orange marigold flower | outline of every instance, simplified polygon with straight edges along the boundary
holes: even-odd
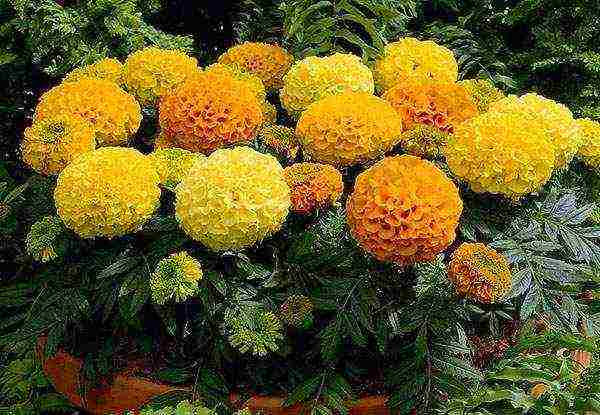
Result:
[[[313,163],[296,163],[284,169],[284,178],[291,191],[292,211],[302,214],[307,214],[311,213],[317,209],[323,208],[336,203],[342,194],[343,188],[342,176],[336,169],[328,165]]]
[[[282,85],[282,78],[290,67],[293,61],[293,57],[284,49],[279,46],[275,45],[257,42],[246,42],[230,48],[223,54],[219,57],[218,62],[222,64],[231,64],[239,66],[256,75],[261,79],[267,89],[279,89]]]
[[[384,99],[388,101],[401,116],[404,130],[410,130],[419,125],[429,125],[434,126],[444,132],[452,133],[456,124],[478,115],[478,110],[466,89],[455,83],[436,81],[408,80],[397,84],[383,95]]]
[[[219,148],[235,144],[246,143],[254,139],[263,122],[263,112],[261,104],[254,93],[244,81],[237,79],[223,71],[207,71],[186,82],[178,89],[161,100],[159,107],[159,120],[161,128],[161,147],[177,147],[196,152],[208,154]]]
[[[448,277],[454,284],[458,294],[482,303],[493,303],[500,299],[510,290],[512,278],[508,262],[503,255],[481,243],[463,243],[453,254],[448,269]]]
[[[463,206],[457,187],[442,171],[431,162],[409,155],[387,157],[359,175],[353,192],[349,198],[346,209],[348,225],[353,236],[362,248],[380,260],[406,264],[431,260],[450,245],[455,239],[455,232]]]

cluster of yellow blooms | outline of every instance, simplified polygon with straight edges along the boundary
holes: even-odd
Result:
[[[283,169],[273,156],[262,154],[248,147],[237,147],[232,149],[221,149],[214,152],[204,161],[195,164],[176,190],[176,214],[184,231],[194,239],[215,251],[237,250],[252,245],[279,230],[287,216],[290,205],[290,191],[283,177]]]
[[[201,263],[184,251],[174,254],[162,259],[157,265],[155,270],[151,276],[150,281],[151,296],[154,302],[161,305],[171,301],[178,303],[183,302],[197,294],[199,290],[198,283],[203,277],[203,273]]]
[[[459,295],[464,296],[481,303],[495,303],[510,291],[512,278],[509,266],[506,258],[493,249],[481,243],[464,243],[454,252],[448,267],[448,277],[454,284]]]
[[[459,81],[458,84],[464,87],[477,107],[480,113],[487,112],[489,109],[490,104],[505,97],[504,93],[490,82],[482,79],[471,79],[467,80]]]
[[[153,162],[138,151],[130,148],[114,147],[104,147],[81,155],[69,164],[59,175],[54,195],[57,212],[66,226],[82,237],[87,238],[98,236],[115,237],[135,231],[147,221],[158,206],[160,196],[159,177]]]
[[[313,212],[318,209],[324,208],[336,204],[341,196],[343,189],[342,174],[331,166],[322,164],[306,163],[296,163],[284,169],[284,178],[290,189],[291,193],[291,201],[292,211],[302,214],[308,214]]]
[[[340,166],[347,166],[370,160],[382,155],[400,141],[402,133],[402,123],[399,116],[389,103],[378,97],[362,92],[348,92],[327,97],[314,103],[303,113],[296,127],[296,134],[306,156],[315,161]]]
[[[354,190],[347,203],[347,219],[350,231],[361,247],[381,261],[390,261],[405,265],[417,262],[431,260],[450,245],[455,239],[455,232],[463,206],[456,186],[440,169],[430,162],[413,156],[404,155],[386,158],[360,174],[357,179]]]
[[[132,93],[142,106],[155,106],[160,98],[171,92],[200,71],[196,59],[176,50],[166,50],[153,47],[149,47],[132,53],[126,60],[124,67],[124,78],[128,92]]]
[[[205,159],[203,155],[178,148],[168,148],[164,149],[157,149],[148,155],[154,163],[158,173],[161,184],[172,189],[184,179],[187,175],[192,167],[197,161]]]
[[[600,124],[599,122],[587,119],[578,119],[576,122],[580,130],[583,142],[577,154],[580,159],[587,165],[595,169],[600,169]]]
[[[110,58],[104,58],[92,64],[79,68],[77,68],[72,71],[65,77],[64,82],[74,82],[86,78],[101,79],[111,81],[115,83],[120,87],[124,86],[125,81],[123,68],[123,64],[116,59]]]
[[[293,57],[284,49],[276,45],[254,42],[246,42],[232,47],[219,57],[218,62],[222,64],[237,66],[259,77],[262,81],[268,90],[281,88],[283,76],[287,73],[293,61]]]
[[[374,91],[374,84],[372,72],[367,66],[363,64],[356,55],[337,53],[330,56],[324,57],[310,56],[294,64],[284,77],[284,85],[280,92],[281,103],[292,116],[297,117],[311,104],[329,96],[346,92],[364,92],[372,95]]]
[[[458,77],[458,64],[453,54],[450,50],[431,41],[421,41],[414,38],[404,38],[386,46],[383,55],[375,63],[373,71],[375,80],[378,90],[385,91],[391,88],[401,81],[414,80],[418,82],[433,80],[451,83],[456,82]]]

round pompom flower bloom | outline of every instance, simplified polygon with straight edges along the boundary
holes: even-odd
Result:
[[[192,166],[198,161],[206,158],[203,155],[178,148],[168,148],[164,149],[158,149],[147,155],[155,164],[162,185],[173,188],[183,180],[187,175]]]
[[[403,128],[406,132],[419,125],[428,125],[436,127],[441,131],[452,134],[455,125],[477,115],[478,111],[466,89],[455,83],[425,80],[421,81],[410,80],[400,82],[386,92],[383,96],[401,116]]]
[[[296,134],[306,156],[315,161],[340,166],[347,166],[373,159],[382,155],[400,141],[402,132],[402,123],[399,116],[389,103],[382,99],[366,93],[356,93],[349,92],[341,94],[330,96],[312,104],[302,115],[296,127]]]
[[[220,71],[211,71],[201,73],[161,100],[159,107],[159,119],[164,147],[179,147],[190,151],[208,154],[219,148],[249,142],[254,139],[263,123],[263,111],[259,100],[243,80],[239,80],[227,73]]]
[[[77,115],[66,113],[34,121],[31,127],[25,129],[23,141],[21,143],[21,151],[24,162],[40,174],[53,175],[60,173],[72,160],[81,154],[95,149],[96,145],[94,130],[91,124]]]
[[[435,80],[450,83],[456,82],[458,77],[458,64],[452,52],[448,49],[431,41],[421,41],[414,38],[403,38],[396,42],[389,43],[385,48],[382,56],[376,60],[373,71],[375,80],[378,90],[385,91],[402,81],[413,80],[419,82],[431,80]]]
[[[158,100],[175,89],[200,71],[197,60],[180,51],[174,50],[167,50],[154,47],[149,47],[132,53],[126,60],[124,67],[124,78],[128,91],[135,96],[142,106],[155,106]]]
[[[361,247],[381,261],[389,261],[404,265],[431,260],[450,245],[456,237],[455,232],[463,206],[457,187],[442,171],[431,162],[409,155],[387,157],[359,175],[353,192],[347,202],[346,211],[349,228],[353,236]]]
[[[259,357],[265,356],[270,352],[274,352],[279,349],[281,341],[284,337],[283,332],[283,325],[275,313],[263,309],[255,308],[245,307],[241,309],[237,309],[235,314],[229,309],[225,316],[224,330],[230,344],[242,354],[249,353]]]
[[[455,286],[458,294],[482,303],[495,303],[510,291],[512,278],[508,262],[505,257],[493,249],[481,243],[463,243],[452,255],[448,268],[448,276]]]
[[[253,74],[258,76],[262,81],[267,89],[279,89],[282,85],[282,79],[289,69],[293,61],[293,57],[284,49],[276,45],[257,42],[246,42],[232,47],[219,57],[218,62],[222,64],[238,66]]]
[[[478,193],[486,192],[504,195],[515,200],[540,189],[550,178],[555,165],[555,150],[547,131],[541,124],[538,117],[524,112],[502,112],[488,111],[458,126],[450,137],[445,150],[446,161],[453,174],[468,183],[472,190]]]
[[[284,78],[284,85],[280,92],[280,96],[283,107],[293,116],[297,117],[311,104],[327,97],[345,92],[364,92],[372,95],[374,91],[373,75],[371,71],[356,55],[336,53],[330,56],[322,57],[310,56],[294,64]]]
[[[261,102],[266,100],[266,92],[265,87],[261,79],[256,75],[249,72],[238,66],[216,63],[209,66],[204,70],[207,72],[213,72],[228,75],[238,80],[244,81],[248,87]]]
[[[126,145],[129,137],[133,135],[138,129],[142,118],[140,106],[134,98],[120,88],[114,82],[98,79],[84,78],[77,81],[60,84],[42,95],[35,111],[35,119],[40,120],[62,114],[75,114],[90,122],[94,128],[97,145],[104,146]]]
[[[124,84],[123,64],[116,59],[110,58],[105,58],[96,62],[74,70],[67,74],[63,82],[74,82],[86,78],[101,79],[111,81],[122,87]]]
[[[194,165],[187,176],[176,189],[176,215],[184,231],[194,239],[214,251],[238,250],[256,243],[279,230],[287,216],[290,205],[290,191],[283,177],[283,168],[273,156],[262,154],[248,147],[237,147],[232,149],[217,150],[205,160]]]
[[[110,238],[120,236],[137,230],[149,219],[158,206],[160,197],[159,178],[154,163],[147,157],[132,148],[105,147],[81,155],[72,162],[60,173],[54,193],[56,209],[65,226],[84,238],[101,236]]]
[[[343,188],[343,183],[341,173],[331,166],[322,164],[312,163],[296,163],[284,169],[284,177],[291,191],[291,199],[292,211],[302,214],[310,214],[316,210],[336,204],[342,194]]]
[[[589,119],[577,119],[576,122],[579,128],[582,139],[582,144],[577,153],[578,158],[582,160],[584,164],[596,169],[600,169],[600,123]]]
[[[579,129],[573,118],[571,111],[565,106],[552,100],[548,99],[536,94],[530,93],[519,97],[513,95],[495,102],[490,105],[490,111],[514,113],[517,112],[525,112],[537,117],[540,121],[541,125],[547,132],[555,151],[556,156],[555,163],[555,168],[562,169],[567,167],[581,145],[582,139]]]
[[[313,323],[313,304],[309,297],[304,295],[294,294],[295,295],[290,295],[280,307],[280,314],[282,321],[288,325],[295,328],[302,328],[307,329],[311,327]]]
[[[409,154],[424,158],[435,159],[443,157],[445,147],[449,138],[449,134],[431,125],[422,124],[416,126],[412,129],[403,133],[402,138],[402,145],[404,150]]]
[[[458,84],[465,88],[471,97],[478,109],[480,113],[487,112],[491,103],[498,101],[505,97],[504,93],[490,82],[483,79],[471,79],[467,80],[459,81]]]
[[[198,283],[202,278],[203,274],[201,265],[199,261],[192,257],[186,252],[180,252],[171,255],[159,261],[150,279],[150,283],[151,295],[154,302],[161,305],[171,301],[178,303],[183,302],[199,293],[198,287]]]

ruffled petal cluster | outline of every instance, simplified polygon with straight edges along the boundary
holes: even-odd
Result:
[[[239,66],[247,71],[256,75],[261,79],[267,89],[281,89],[283,76],[286,74],[293,62],[293,57],[284,49],[276,45],[257,42],[246,42],[232,47],[219,57],[218,62],[222,64],[233,65]]]
[[[194,164],[188,175],[176,189],[176,212],[178,220],[186,233],[209,248],[214,251],[238,250],[256,243],[279,230],[287,216],[290,205],[290,191],[283,177],[283,168],[273,156],[259,153],[247,147],[237,147],[232,149],[217,150],[204,161]]]
[[[508,262],[503,255],[481,243],[463,243],[453,254],[448,267],[448,276],[455,286],[457,292],[460,296],[464,296],[481,303],[495,303],[511,290],[512,277]]]
[[[168,148],[164,149],[158,149],[147,155],[155,164],[160,179],[160,183],[166,187],[173,188],[183,180],[187,175],[192,167],[197,161],[205,159],[203,155],[178,148]]]
[[[555,163],[555,168],[562,169],[567,167],[581,145],[582,139],[579,129],[573,118],[571,111],[565,106],[552,100],[548,99],[536,94],[530,93],[520,97],[512,96],[507,97],[495,102],[490,105],[490,111],[513,113],[521,112],[525,112],[538,118],[542,126],[547,132],[556,156]]]
[[[578,151],[577,156],[587,165],[596,169],[600,169],[600,123],[596,121],[588,119],[579,119],[575,121],[579,128],[582,139],[582,144]]]
[[[54,194],[56,209],[65,226],[84,238],[100,236],[107,237],[115,237],[136,231],[149,219],[158,206],[160,196],[159,177],[153,162],[135,149],[116,147],[105,147],[83,154],[70,163],[59,175]]]
[[[180,303],[198,294],[198,282],[202,279],[203,273],[201,265],[199,261],[192,257],[186,252],[179,252],[162,259],[157,265],[155,270],[151,276],[150,281],[151,296],[154,302],[162,305],[168,302]]]
[[[436,127],[443,132],[452,133],[456,125],[478,114],[478,110],[465,88],[455,83],[435,81],[409,80],[398,83],[384,94],[383,98],[391,104],[401,117],[404,131],[408,131],[419,125],[428,125]]]
[[[115,83],[120,87],[124,86],[125,81],[124,76],[124,68],[122,63],[116,59],[110,58],[106,58],[80,68],[77,68],[70,72],[65,78],[63,82],[74,82],[86,78],[101,79],[111,81]]]
[[[346,93],[330,96],[312,104],[302,115],[296,127],[296,134],[306,156],[315,161],[340,166],[348,166],[376,158],[388,151],[401,140],[402,124],[400,117],[388,102],[367,93],[353,92]]]
[[[468,80],[459,81],[458,84],[465,88],[480,112],[487,112],[491,103],[500,100],[505,97],[504,93],[490,82],[482,79],[472,79]]]
[[[540,189],[549,179],[554,168],[555,158],[552,141],[547,131],[541,124],[538,117],[525,112],[501,112],[489,111],[463,123],[456,128],[454,134],[450,136],[445,152],[446,160],[451,171],[459,178],[467,182],[473,191],[480,193],[486,192],[504,195],[514,200]]]
[[[297,157],[299,149],[299,144],[295,135],[294,129],[284,126],[273,124],[261,129],[257,140],[260,149],[269,152],[271,152],[287,161],[293,160]]]
[[[260,102],[266,101],[266,92],[265,87],[260,77],[236,65],[228,65],[216,63],[209,66],[204,70],[207,72],[211,72],[223,74],[231,76],[234,78],[245,82],[248,87],[254,94]]]
[[[196,59],[180,51],[160,49],[155,47],[149,47],[132,53],[125,62],[124,71],[124,78],[128,91],[136,97],[140,104],[146,107],[155,106],[160,98],[171,92],[187,80],[195,76],[200,70]]]
[[[353,192],[349,198],[346,206],[347,220],[352,235],[363,249],[382,261],[389,261],[404,265],[424,261],[430,261],[452,243],[456,236],[455,232],[463,206],[457,187],[442,171],[431,162],[409,155],[404,155],[385,158],[359,175]]]
[[[43,94],[36,108],[35,115],[36,120],[55,117],[64,114],[70,114],[79,115],[84,119],[90,122],[94,128],[97,144],[101,146],[113,146],[126,145],[130,136],[137,132],[142,118],[140,106],[134,98],[120,88],[113,82],[100,79],[84,78],[77,81],[62,83]]]
[[[311,56],[295,63],[284,78],[284,85],[280,92],[280,96],[283,107],[293,116],[297,117],[311,104],[323,98],[346,92],[364,92],[372,95],[374,91],[374,84],[372,72],[356,55],[337,53],[330,56],[322,57]]]
[[[221,71],[204,72],[186,82],[174,92],[161,100],[159,107],[159,119],[162,137],[162,145],[166,147],[179,147],[190,151],[208,154],[217,149],[231,145],[249,142],[254,139],[263,123],[263,112],[261,104],[246,82]]]
[[[437,159],[443,157],[445,147],[448,141],[449,134],[440,130],[439,128],[430,125],[420,124],[402,134],[402,145],[404,150],[409,154],[424,158],[433,159]]]
[[[414,38],[404,38],[386,45],[383,55],[375,63],[373,71],[375,80],[378,90],[385,91],[391,88],[397,84],[411,79],[420,82],[431,80],[435,80],[450,83],[456,82],[458,77],[458,64],[452,52],[448,49],[431,41],[421,41]]]
[[[48,175],[54,175],[59,173],[75,158],[81,154],[95,149],[96,145],[94,128],[90,123],[78,115],[66,114],[58,114],[34,121],[31,127],[25,129],[23,141],[21,143],[21,152],[24,162],[34,170],[41,174]]]
[[[341,173],[331,166],[322,164],[312,163],[296,163],[284,169],[284,177],[291,191],[291,199],[292,211],[302,214],[309,214],[318,209],[322,209],[335,204],[341,196],[343,189],[343,183]]]
[[[311,327],[313,322],[313,304],[309,297],[304,295],[294,294],[295,295],[290,295],[280,307],[280,314],[282,321],[290,327],[307,329]]]

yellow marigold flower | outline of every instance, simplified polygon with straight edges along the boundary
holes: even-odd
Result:
[[[49,262],[57,258],[61,247],[59,238],[65,230],[60,218],[53,216],[45,216],[40,220],[33,224],[26,238],[26,252],[30,255],[37,261],[44,263]]]
[[[152,298],[155,303],[162,305],[171,301],[178,303],[183,302],[192,297],[198,293],[198,281],[202,280],[203,272],[200,262],[193,258],[186,252],[179,252],[162,259],[157,265],[150,279],[150,286]]]
[[[452,52],[448,49],[431,41],[421,41],[414,38],[404,38],[385,46],[383,55],[375,62],[373,71],[376,85],[379,91],[386,91],[401,81],[412,79],[418,81],[435,80],[450,83],[456,82],[458,77],[458,64]]]
[[[313,323],[313,303],[307,296],[295,294],[297,295],[290,295],[280,307],[280,315],[282,320],[289,326],[296,328],[303,328],[308,329]]]
[[[256,42],[246,42],[232,47],[219,57],[218,62],[222,64],[231,64],[239,66],[247,71],[256,75],[261,79],[267,89],[279,89],[282,85],[282,79],[289,69],[293,61],[293,57],[284,49],[276,45]]]
[[[293,116],[297,117],[311,104],[323,98],[346,92],[362,92],[373,94],[374,90],[373,76],[371,70],[361,62],[357,55],[337,53],[330,56],[324,57],[310,56],[294,64],[284,78],[284,85],[280,92],[280,96],[283,107]]]
[[[264,151],[271,152],[287,161],[296,159],[299,149],[299,145],[294,129],[284,126],[272,124],[262,128],[257,139],[260,151]]]
[[[23,141],[21,143],[21,151],[24,162],[37,172],[46,175],[52,175],[60,173],[72,160],[81,154],[96,149],[94,130],[91,124],[77,115],[66,113],[53,115],[41,120],[34,120],[32,126],[25,129]]]
[[[159,119],[163,137],[163,146],[183,148],[192,151],[208,154],[219,148],[235,144],[246,143],[254,139],[263,123],[263,114],[260,102],[244,81],[238,80],[226,73],[219,71],[211,71],[202,73],[185,83],[173,93],[162,99],[159,108]]]
[[[424,158],[435,159],[443,157],[445,147],[449,138],[449,134],[431,125],[422,124],[416,126],[411,130],[404,132],[402,136],[403,149],[409,154]]]
[[[495,303],[511,290],[512,277],[508,262],[503,255],[481,243],[463,243],[453,254],[448,267],[448,276],[455,286],[458,294],[482,303]]]
[[[302,115],[296,127],[296,134],[305,154],[315,161],[340,166],[347,166],[373,159],[382,155],[400,141],[402,132],[402,123],[399,116],[388,102],[367,93],[358,93],[349,92],[325,98],[311,105]]]
[[[160,196],[159,177],[153,162],[138,151],[130,148],[106,147],[83,154],[70,163],[59,175],[54,195],[57,211],[65,226],[84,238],[100,236],[111,238],[134,232],[148,220],[158,206]]]
[[[238,250],[256,243],[278,231],[286,218],[290,205],[290,191],[283,177],[283,169],[274,157],[260,153],[248,147],[238,147],[231,149],[217,150],[204,161],[194,164],[188,175],[176,189],[176,211],[177,217],[184,231],[193,238],[214,251]]]
[[[502,112],[488,111],[458,126],[450,137],[445,151],[446,159],[449,167],[454,174],[469,184],[473,191],[480,193],[487,192],[501,194],[514,199],[539,190],[550,178],[555,162],[555,152],[550,138],[537,117],[524,112]]]
[[[536,94],[531,93],[518,97],[513,95],[495,102],[490,105],[490,111],[514,113],[515,112],[525,112],[539,118],[542,126],[547,132],[555,151],[556,156],[555,163],[555,167],[561,169],[567,167],[581,145],[582,138],[579,129],[572,116],[571,112],[566,106]]]
[[[577,119],[576,123],[580,129],[580,133],[582,138],[582,145],[577,154],[580,159],[587,165],[596,169],[600,169],[600,123],[589,119]]]
[[[248,72],[244,69],[235,65],[228,65],[216,63],[207,67],[205,71],[208,72],[215,72],[228,75],[238,80],[244,81],[244,82],[261,103],[266,100],[266,92],[265,87],[260,77],[252,73]]]
[[[67,74],[63,82],[74,82],[85,78],[89,78],[107,80],[115,83],[122,88],[124,82],[123,64],[116,59],[110,58],[104,58],[92,64],[79,68],[77,68]]]
[[[205,158],[205,156],[182,149],[176,148],[168,148],[164,149],[157,149],[147,156],[154,162],[162,185],[173,188],[186,177],[194,163]]]
[[[487,112],[491,103],[500,100],[506,96],[501,90],[497,88],[489,81],[481,79],[471,79],[467,80],[459,81],[458,84],[465,88],[480,112]]]
[[[35,119],[39,120],[56,116],[60,114],[75,114],[80,116],[91,123],[95,131],[96,140],[98,145],[103,146],[126,145],[129,137],[133,135],[138,129],[142,118],[140,106],[135,99],[120,88],[113,82],[99,79],[85,78],[77,81],[60,84],[43,94],[36,108]]]
[[[354,190],[347,202],[346,211],[348,224],[352,234],[362,248],[382,261],[389,261],[405,265],[417,262],[429,261],[449,246],[455,239],[455,232],[463,206],[457,187],[444,173],[431,162],[409,155],[387,157],[362,173],[357,178]]]
[[[292,211],[302,214],[308,214],[325,207],[336,204],[342,194],[343,188],[342,176],[339,171],[328,165],[313,163],[296,163],[284,169],[284,177],[291,191],[291,199]]]
[[[410,80],[400,82],[386,92],[383,96],[401,116],[404,131],[413,129],[416,125],[430,125],[436,127],[443,132],[452,133],[455,125],[477,115],[478,111],[465,88],[455,83],[423,80]]]
[[[142,106],[155,106],[160,98],[172,92],[187,80],[197,75],[200,70],[196,59],[180,51],[160,49],[155,47],[149,47],[133,53],[126,59],[124,69],[124,77],[128,91],[135,96]]]

